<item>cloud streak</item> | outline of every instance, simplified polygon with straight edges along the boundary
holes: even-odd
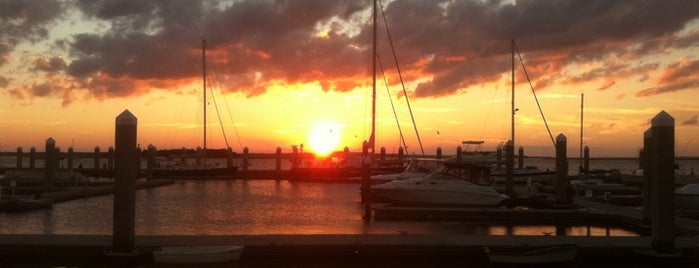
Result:
[[[264,95],[270,86],[319,83],[325,91],[347,92],[367,84],[371,33],[369,1],[342,0],[334,1],[319,0],[165,1],[106,0],[100,1],[32,1],[0,0],[0,55],[0,66],[11,64],[10,55],[23,43],[47,42],[56,47],[52,54],[37,55],[25,64],[29,73],[44,73],[26,81],[3,75],[0,85],[17,98],[49,97],[62,98],[65,106],[79,99],[104,99],[139,95],[157,88],[164,89],[201,79],[201,37],[207,37],[210,68],[217,73],[224,90],[240,92],[250,97]],[[699,30],[685,30],[699,15],[699,2],[654,0],[630,1],[523,0],[519,1],[437,1],[395,0],[383,7],[406,82],[414,84],[410,94],[418,98],[432,98],[461,93],[470,87],[506,80],[510,62],[510,39],[516,39],[537,89],[547,89],[559,84],[574,85],[590,82],[600,82],[599,90],[615,90],[622,79],[653,81],[655,85],[633,93],[637,98],[699,88],[699,62],[694,59],[684,59],[667,64],[656,60],[647,60],[650,56],[667,54],[669,50],[689,49],[699,42]],[[52,27],[64,20],[69,11],[82,15],[88,23],[106,25],[106,31],[76,33],[66,39],[47,40]],[[386,70],[395,69],[385,29],[379,27],[379,52]],[[656,69],[662,70],[661,75],[652,76]]]

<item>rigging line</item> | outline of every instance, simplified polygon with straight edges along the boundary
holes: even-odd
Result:
[[[483,135],[489,119],[490,113],[491,113],[494,102],[493,100],[497,94],[498,88],[497,86],[496,88],[493,92],[493,96],[491,98],[490,106],[488,107],[487,114],[485,118],[485,122],[484,122],[483,126],[479,139],[483,139]]]
[[[381,1],[379,2],[381,9],[382,16],[386,30],[388,39],[394,59],[404,95],[414,128],[415,133],[423,156],[425,156],[424,150],[414,117],[407,92],[404,83],[401,70],[398,61],[396,51],[393,44],[391,35],[388,26],[384,10]]]
[[[239,144],[240,150],[243,150],[243,147],[237,127],[235,123],[235,119],[234,121],[231,113],[229,105],[224,96],[224,103],[226,107],[229,117],[230,120],[233,126],[236,137]],[[221,88],[220,83],[221,85],[217,70],[217,65],[216,67],[215,61],[212,65],[216,82],[219,88]]]
[[[550,130],[549,126],[545,117],[534,89],[527,71],[522,58],[519,50],[516,44],[513,39],[513,43],[520,61],[522,67],[533,94],[538,108],[542,117],[543,120],[546,128],[554,147],[556,146],[556,143],[554,138]]]
[[[379,64],[383,78],[387,93],[395,119],[396,119],[396,123],[399,131],[400,138],[403,144],[404,149],[406,154],[409,154],[408,151],[406,142],[400,126],[399,120],[396,112],[394,104],[392,100],[386,76],[384,70],[382,62],[379,55],[377,53],[377,60]]]
[[[210,86],[209,89],[211,93],[211,98],[213,101],[216,112],[221,129],[223,135],[224,141],[226,145],[226,150],[229,146],[230,147],[226,137],[225,130],[220,114],[215,96],[213,89],[214,88]],[[210,81],[209,84],[211,84]]]

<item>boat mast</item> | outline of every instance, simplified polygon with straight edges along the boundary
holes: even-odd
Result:
[[[584,93],[581,93],[581,97],[580,116],[580,165],[581,169],[579,170],[582,170],[583,164],[583,130],[584,102]]]
[[[372,26],[373,24],[372,33],[372,88],[372,120],[370,140],[371,151],[372,155],[375,151],[375,128],[376,106],[376,61],[377,53],[376,49],[377,45],[377,1],[375,0],[373,2],[373,7]]]
[[[204,156],[206,156],[207,144],[206,140],[207,130],[206,119],[207,121],[206,108],[207,101],[206,96],[206,80],[207,76],[206,71],[206,39],[202,39],[202,57],[203,71],[202,75],[203,85],[203,137],[203,148]]]
[[[513,147],[514,149],[515,143],[515,112],[516,114],[515,105],[515,43],[514,39],[511,40],[512,50],[512,54],[511,59],[512,63],[511,78],[511,139]]]

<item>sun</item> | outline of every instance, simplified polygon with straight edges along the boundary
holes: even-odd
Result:
[[[328,121],[321,121],[316,123],[315,123],[309,135],[308,140],[308,144],[312,150],[316,153],[320,155],[327,155],[333,151],[337,148],[340,142],[340,135],[339,131],[341,126],[340,124]]]

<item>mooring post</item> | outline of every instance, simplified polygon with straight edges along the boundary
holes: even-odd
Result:
[[[436,158],[438,159],[442,159],[442,149],[441,147],[437,147],[436,150]]]
[[[34,169],[35,167],[36,151],[36,148],[32,146],[30,149],[29,158],[29,167],[30,169]]]
[[[524,168],[524,149],[521,145],[518,150],[518,169],[523,170]]]
[[[277,147],[275,153],[276,162],[275,163],[275,168],[279,176],[281,173],[281,167],[282,151],[281,147]]]
[[[380,149],[380,155],[379,157],[380,161],[385,161],[386,152],[386,148],[382,146]]]
[[[115,140],[115,168],[113,214],[113,246],[112,251],[115,253],[128,253],[132,252],[134,248],[135,216],[135,194],[137,173],[137,118],[127,110],[126,110],[116,117]]]
[[[661,253],[675,253],[674,228],[675,223],[674,210],[674,189],[675,165],[674,142],[675,136],[674,129],[675,123],[674,118],[664,111],[662,111],[651,120],[651,144],[653,155],[651,165],[653,165],[655,170],[652,174],[651,178],[654,182],[653,197],[656,208],[652,212],[652,243],[655,251]]]
[[[21,146],[17,148],[16,169],[17,168],[22,168],[23,164],[23,150]]]
[[[183,147],[181,148],[180,163],[182,167],[187,166],[187,161],[186,154],[187,156],[187,151],[185,147]]]
[[[227,158],[226,165],[228,169],[233,168],[233,151],[232,147],[228,146],[226,152],[226,160]]]
[[[568,199],[568,195],[567,191],[569,187],[569,183],[567,177],[568,173],[567,150],[567,137],[561,133],[556,138],[556,182],[555,186],[556,198],[556,205],[569,205]]]
[[[195,162],[197,167],[200,167],[202,164],[202,156],[203,154],[202,149],[201,147],[197,147],[195,153]]]
[[[249,166],[249,151],[248,147],[244,147],[243,150],[243,162],[242,167],[243,171],[247,171]]]
[[[157,150],[155,146],[151,144],[150,143],[147,147],[147,151],[146,170],[146,179],[151,181],[154,177],[153,176],[153,171],[155,164],[156,150]]]
[[[364,141],[362,145],[362,169],[361,190],[360,188],[361,196],[361,202],[365,205],[365,209],[363,219],[366,220],[371,220],[371,214],[370,186],[371,166],[371,157],[368,152],[369,150],[369,145],[367,141]]]
[[[399,147],[398,152],[398,158],[399,162],[402,162],[404,159],[404,149],[403,147]]]
[[[74,151],[73,147],[69,147],[67,153],[67,167],[69,172],[72,173],[74,166]]]
[[[514,161],[514,145],[512,141],[508,140],[505,145],[506,167],[506,175],[505,180],[506,188],[505,190],[506,194],[511,195],[514,193],[513,188]]]
[[[652,215],[651,211],[654,209],[653,194],[654,182],[652,179],[655,168],[651,163],[654,156],[652,144],[652,132],[650,127],[643,134],[643,148],[641,152],[642,157],[638,161],[644,165],[640,168],[643,170],[643,189],[642,187],[643,202],[642,215],[641,219],[644,226],[651,226],[652,222]]]
[[[101,147],[97,146],[94,148],[93,163],[93,168],[96,169],[100,169],[100,148]]]
[[[589,146],[585,146],[584,148],[583,161],[583,170],[585,174],[588,174],[590,170],[589,159],[590,161],[590,153]]]
[[[49,191],[53,186],[55,178],[56,170],[56,153],[55,140],[50,137],[46,140],[45,145],[45,190]]]
[[[496,168],[497,170],[501,170],[502,168],[502,161],[503,151],[502,146],[498,146],[496,150],[496,163],[497,161]]]
[[[108,149],[108,153],[107,166],[108,170],[114,170],[114,147],[112,146],[111,145]]]

